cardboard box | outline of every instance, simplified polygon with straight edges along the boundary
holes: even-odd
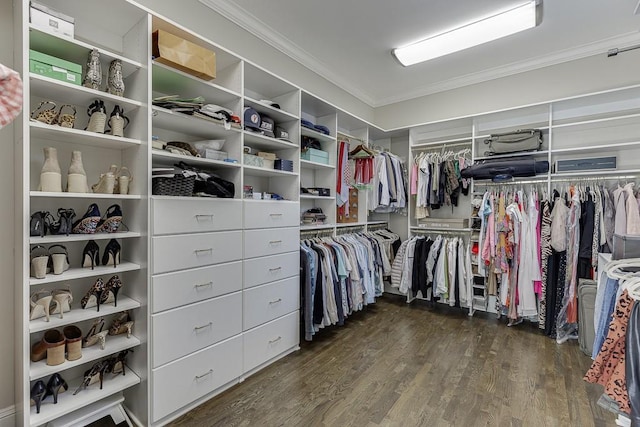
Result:
[[[30,72],[43,75],[47,77],[74,84],[81,86],[82,66],[68,61],[32,50],[30,50],[30,59],[29,64]]]
[[[29,11],[30,15],[30,22],[36,27],[44,31],[58,34],[73,38],[74,38],[74,29],[75,25],[74,18],[54,10],[48,7],[35,2],[30,2],[30,7]]]
[[[162,30],[153,31],[152,39],[153,47],[152,54],[157,62],[167,65],[202,79],[207,80],[215,79],[216,75],[216,65],[215,52],[190,42],[172,34]]]
[[[268,160],[275,161],[276,159],[277,158],[275,153],[265,152],[258,152],[257,156],[264,158],[262,159]]]
[[[301,159],[318,163],[329,164],[329,157],[328,152],[311,148],[301,151]]]

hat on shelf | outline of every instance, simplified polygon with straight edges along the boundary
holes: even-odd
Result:
[[[314,129],[317,131],[326,135],[330,135],[330,131],[328,127],[321,125],[314,125]]]
[[[281,109],[280,105],[277,103],[269,100],[263,99],[262,99],[258,101],[277,109]]]
[[[301,125],[304,127],[309,128],[315,130],[315,125],[311,122],[305,119],[301,119]]]
[[[275,138],[289,142],[291,142],[289,138],[289,132],[280,126],[276,126],[275,129]]]
[[[266,137],[267,136],[273,138],[275,138],[274,129],[275,131],[275,122],[269,117],[263,114],[261,117],[260,129]]]
[[[254,130],[259,131],[261,124],[261,117],[259,113],[251,107],[244,107],[244,123],[245,129]]]

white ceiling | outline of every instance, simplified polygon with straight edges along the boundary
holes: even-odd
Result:
[[[391,1],[387,0],[349,1],[335,0],[313,1],[289,0],[199,0],[368,104],[375,107],[593,55],[605,55],[608,49],[640,44],[640,15],[634,14],[638,0],[548,0],[540,5],[541,23],[535,28],[506,38],[409,67],[402,67],[390,53],[393,49],[475,20],[510,6],[521,4],[524,0],[411,0]]]

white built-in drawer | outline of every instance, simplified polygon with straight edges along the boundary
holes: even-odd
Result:
[[[284,228],[280,229],[250,230],[244,231],[244,257],[249,258],[266,256],[295,251],[299,249],[299,228]]]
[[[174,200],[153,198],[153,235],[190,233],[242,229],[242,200],[209,199],[205,198],[188,200],[182,198]]]
[[[153,357],[153,367],[157,367],[239,333],[242,331],[242,291],[226,295],[161,313],[152,316],[153,339],[152,343]]]
[[[300,257],[299,252],[291,252],[282,254],[249,259],[244,262],[244,287],[245,289],[250,287],[279,280],[290,277],[299,275],[300,267]]]
[[[253,329],[244,333],[244,371],[248,372],[271,359],[287,351],[297,347],[299,344],[299,315],[297,311]]]
[[[269,228],[280,227],[299,226],[300,222],[300,218],[299,203],[295,202],[277,201],[258,201],[244,200],[244,229]]]
[[[240,290],[242,286],[242,261],[220,264],[188,270],[152,276],[152,312],[154,313],[208,299]]]
[[[243,344],[242,336],[238,335],[227,340],[202,350],[187,357],[152,371],[153,396],[152,417],[154,422],[227,384],[241,376],[242,372],[242,361],[241,357]]]
[[[298,310],[300,302],[299,285],[299,277],[292,277],[280,281],[258,286],[245,290],[243,301],[244,329],[245,331],[294,311]]]
[[[155,274],[180,270],[238,260],[242,259],[242,231],[230,231],[228,232],[206,233],[153,237],[153,273]]]

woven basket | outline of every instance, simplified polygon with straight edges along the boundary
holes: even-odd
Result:
[[[180,174],[176,174],[173,178],[163,177],[152,178],[152,195],[178,196],[192,196],[193,190],[194,188],[195,176],[186,177]]]

